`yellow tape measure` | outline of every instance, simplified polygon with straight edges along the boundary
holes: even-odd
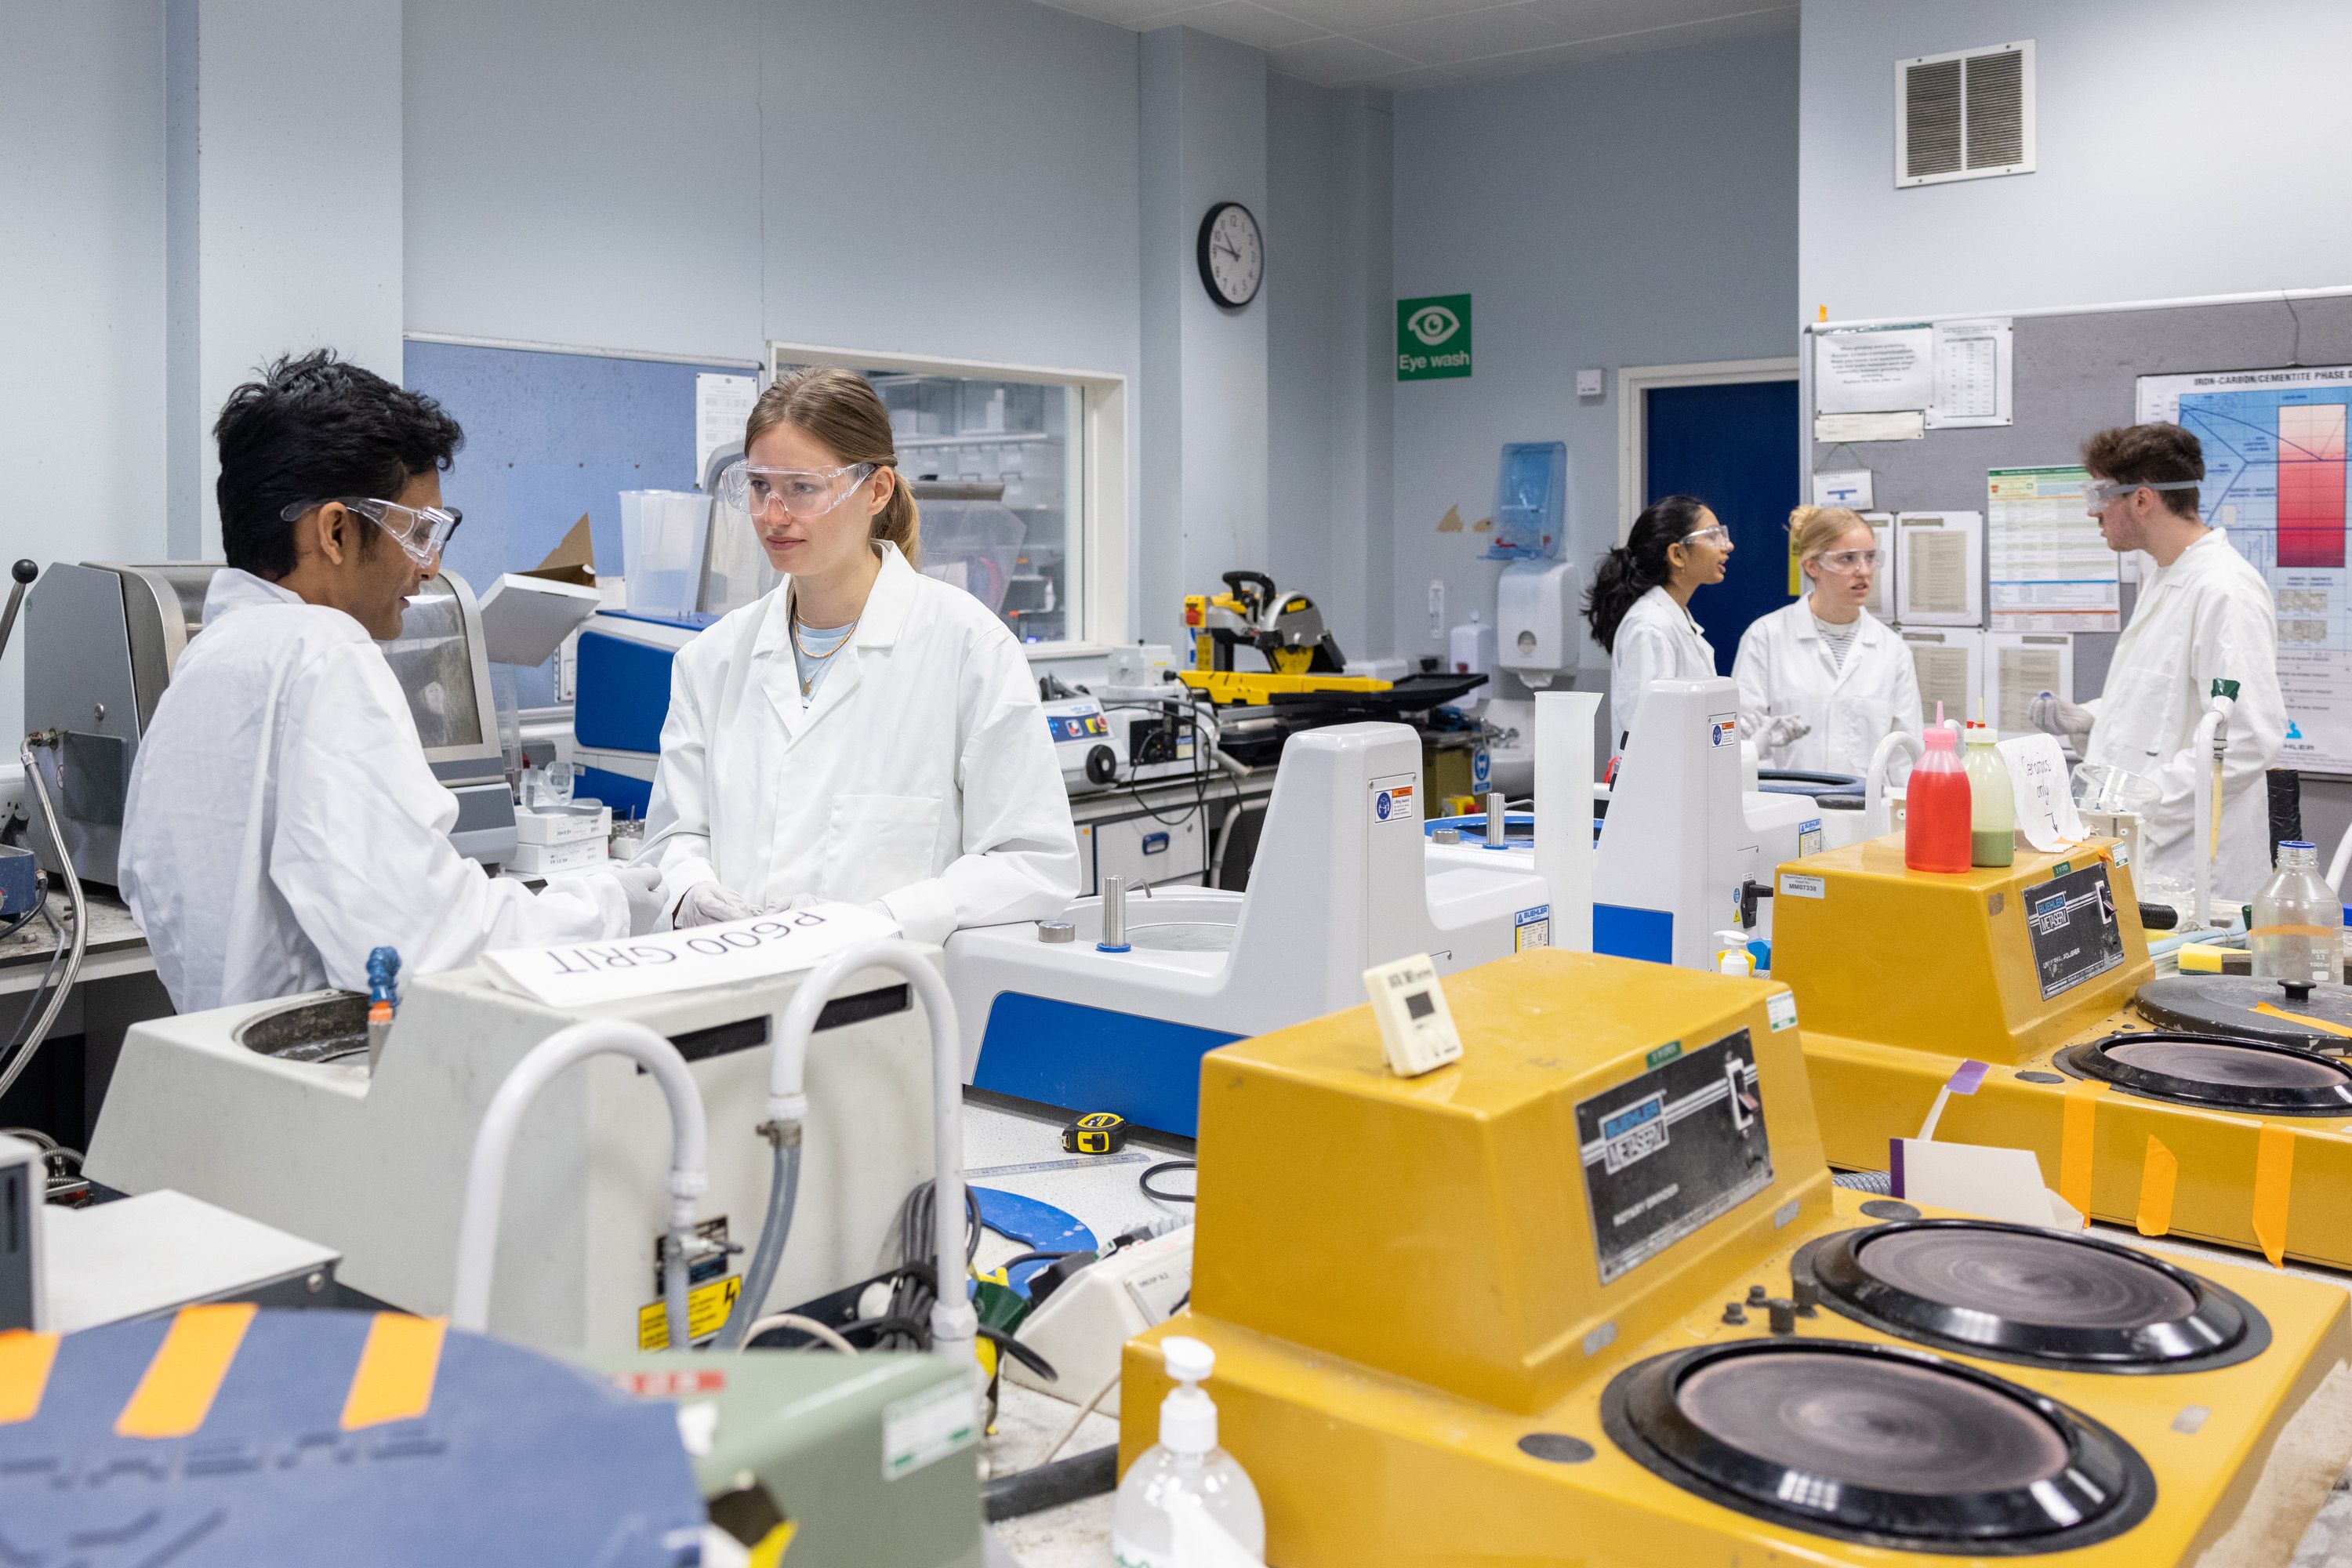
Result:
[[[1066,1151],[1075,1153],[1096,1155],[1114,1153],[1123,1149],[1128,1134],[1127,1120],[1116,1113],[1096,1112],[1082,1116],[1063,1130],[1062,1143]]]

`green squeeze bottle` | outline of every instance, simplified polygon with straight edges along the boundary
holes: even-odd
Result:
[[[1997,733],[1982,722],[1967,725],[1964,769],[1970,784],[1970,860],[1973,867],[2005,867],[2013,863],[2016,828],[2014,799],[2006,763],[1996,749]]]

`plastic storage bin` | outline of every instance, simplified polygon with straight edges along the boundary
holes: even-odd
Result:
[[[709,498],[698,492],[641,490],[620,492],[626,607],[632,613],[680,616],[697,611],[708,538]]]

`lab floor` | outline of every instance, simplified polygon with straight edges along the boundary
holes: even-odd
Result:
[[[1191,1157],[1178,1146],[1131,1142],[1121,1155],[1093,1158],[1068,1155],[1060,1145],[1061,1121],[987,1097],[968,1096],[965,1110],[966,1175],[970,1182],[1053,1205],[1085,1223],[1102,1242],[1150,1222],[1190,1218],[1189,1206],[1158,1203],[1141,1194],[1137,1177],[1157,1161]],[[1099,1568],[1110,1563],[1111,1496],[1104,1495],[992,1526],[1000,1548],[1023,1568]],[[982,1448],[983,1475],[1003,1475],[1034,1465],[1075,1415],[1076,1404],[1008,1382],[1003,1383],[997,1420]],[[1117,1442],[1118,1424],[1108,1416],[1090,1414],[1058,1452],[1062,1458]],[[992,1232],[984,1232],[977,1263],[983,1271],[1028,1248]],[[1190,1173],[1166,1173],[1153,1184],[1172,1193],[1191,1190]]]

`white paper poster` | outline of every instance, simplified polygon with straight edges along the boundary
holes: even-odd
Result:
[[[1990,626],[2004,631],[2111,631],[2120,629],[2118,556],[2106,546],[2098,525],[2084,510],[2088,475],[2080,466],[2051,466],[1988,471],[1987,543]]]
[[[1934,395],[1934,330],[1922,324],[1823,332],[1815,336],[1814,405],[1816,414],[1853,414],[1926,410]]]
[[[2071,795],[2067,764],[2055,739],[2044,733],[2035,733],[2000,742],[1997,748],[2009,771],[2014,795],[2017,826],[2034,848],[2047,853],[2064,849],[2086,837],[2088,831]]]
[[[1920,726],[1936,722],[1940,701],[1945,718],[1958,721],[1969,716],[1982,683],[1983,633],[1973,628],[1906,628],[1899,635],[1913,657],[1916,681],[1921,700]]]
[[[757,376],[698,373],[696,379],[696,445],[694,483],[699,489],[713,452],[741,443],[748,419],[758,395]]]
[[[749,920],[630,938],[488,952],[481,961],[499,983],[555,1008],[585,1005],[803,971],[849,946],[898,934],[895,921],[859,906],[821,902],[805,909],[780,910]]]
[[[1893,514],[1885,512],[1864,512],[1864,520],[1871,528],[1878,559],[1864,607],[1872,616],[1891,625],[1898,622],[1892,607],[1898,603],[1897,565],[1894,534],[1895,521]]]
[[[1811,503],[1816,506],[1837,507],[1865,510],[1874,506],[1874,483],[1872,471],[1866,468],[1815,472],[1811,479]]]
[[[1904,512],[1896,515],[1899,595],[1895,601],[1901,625],[1973,626],[1983,620],[1982,519],[1977,512]]]
[[[1925,413],[1927,429],[2004,426],[2012,424],[2012,329],[2009,318],[1936,322],[1934,329],[1934,398]]]
[[[1918,409],[1888,413],[1818,414],[1815,418],[1815,441],[1834,444],[1897,440],[1921,439],[1925,434],[1924,413]]]
[[[2032,701],[2044,689],[2072,701],[2074,690],[2074,637],[2068,633],[2013,633],[1996,630],[1986,637],[1983,699],[1986,720],[2003,738],[2038,732],[2027,715]]]

